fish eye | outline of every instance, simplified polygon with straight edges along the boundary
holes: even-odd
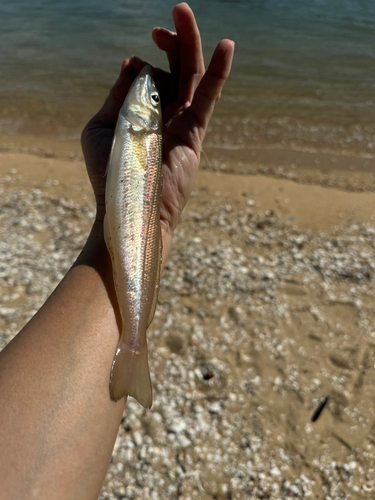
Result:
[[[151,101],[154,106],[158,105],[160,101],[160,98],[158,93],[157,92],[153,92],[151,95]]]

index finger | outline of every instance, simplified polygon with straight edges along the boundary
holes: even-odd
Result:
[[[166,52],[169,63],[170,70],[174,77],[180,75],[180,51],[177,33],[171,31],[164,28],[155,27],[152,32],[152,36],[153,40],[158,47],[160,49]]]
[[[173,10],[173,18],[176,29],[180,52],[180,71],[179,98],[182,103],[191,102],[195,91],[205,71],[199,30],[197,26],[193,12],[186,3],[182,3],[175,6]]]

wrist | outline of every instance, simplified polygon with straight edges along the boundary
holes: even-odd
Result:
[[[93,225],[87,240],[81,252],[73,266],[74,267],[85,265],[93,268],[104,278],[108,277],[111,278],[112,274],[112,270],[110,258],[104,239],[103,220],[96,218]]]

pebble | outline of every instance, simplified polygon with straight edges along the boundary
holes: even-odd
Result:
[[[186,424],[184,420],[181,420],[174,423],[168,428],[168,432],[176,434],[178,434],[182,432],[186,429]]]
[[[143,442],[143,438],[140,432],[139,431],[135,431],[133,435],[133,440],[136,446],[140,447],[141,446]]]
[[[221,406],[219,402],[216,402],[212,404],[208,407],[209,412],[213,414],[219,414],[221,411]]]
[[[274,467],[270,470],[270,474],[274,477],[280,476],[281,474],[280,470],[276,467]]]
[[[323,476],[327,498],[346,498],[358,487],[373,488],[364,472],[371,469],[372,458],[358,449],[362,469],[352,452],[341,447],[339,457],[322,434],[317,449],[315,426],[307,422],[314,398],[321,398],[320,390],[333,375],[319,357],[319,346],[330,342],[329,352],[343,354],[354,344],[352,336],[361,328],[365,339],[373,334],[373,325],[368,316],[369,300],[375,293],[373,282],[375,260],[373,244],[375,224],[358,224],[316,234],[283,224],[280,214],[257,211],[255,200],[248,200],[244,210],[238,210],[234,201],[212,196],[202,208],[198,196],[194,198],[176,232],[168,264],[162,278],[157,315],[148,332],[151,374],[154,391],[153,408],[146,411],[129,397],[100,500],[178,498],[188,500],[209,497],[257,500],[261,498],[313,498],[323,493],[319,490]],[[22,191],[5,187],[0,202],[0,319],[1,325],[0,348],[4,347],[23,324],[42,304],[74,261],[85,241],[94,217],[94,207],[47,194],[41,189]],[[355,413],[350,398],[341,399],[332,410],[329,419],[340,418],[340,429],[356,425],[364,415],[362,406]],[[357,314],[352,331],[337,333],[341,310],[340,301]],[[314,457],[305,476],[294,463],[305,445]],[[336,323],[328,324],[328,308],[338,309]],[[302,333],[306,357],[297,354]],[[315,292],[313,303],[305,303],[307,292]],[[369,436],[371,422],[361,424]],[[337,410],[342,407],[350,408],[349,414]],[[295,327],[304,324],[303,332]],[[324,298],[335,297],[334,303]]]

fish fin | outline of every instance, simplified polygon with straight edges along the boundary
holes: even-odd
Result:
[[[156,284],[153,299],[153,301],[148,321],[148,326],[146,327],[149,327],[154,317],[157,304],[160,286],[161,267],[162,261],[162,250],[163,246],[162,241],[161,227],[160,226],[159,233],[159,244],[158,261],[158,265],[156,279]]]
[[[104,174],[103,177],[104,179],[107,175],[109,170],[109,162],[110,164],[109,158],[106,165],[106,169]]]
[[[118,295],[118,289],[116,275],[116,270],[114,257],[114,253],[110,243],[111,239],[111,238],[108,227],[108,218],[106,213],[104,216],[103,227],[104,239],[109,253],[112,266],[113,279],[117,297]]]
[[[109,242],[108,227],[107,214],[105,214],[104,217],[103,224],[103,228],[104,238],[108,251],[109,249]]]
[[[201,151],[203,154],[206,160],[209,167],[212,168],[212,166],[209,160],[207,155],[202,146],[201,147]]]
[[[120,340],[111,368],[110,381],[110,395],[112,400],[116,401],[125,396],[132,396],[145,408],[151,408],[152,404],[152,387],[148,364],[148,352],[147,345],[139,351],[135,351],[126,345],[122,345]]]
[[[103,178],[107,176],[109,169],[110,161],[114,150],[116,139],[116,130],[115,132],[112,144],[110,153],[107,161],[105,173],[104,172]]]

